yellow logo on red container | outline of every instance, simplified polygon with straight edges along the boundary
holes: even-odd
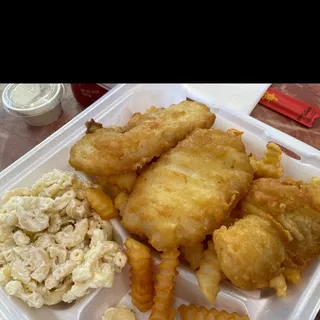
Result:
[[[278,101],[278,98],[276,98],[274,93],[270,93],[267,91],[266,91],[262,98],[263,99],[268,101],[269,102],[274,101]]]

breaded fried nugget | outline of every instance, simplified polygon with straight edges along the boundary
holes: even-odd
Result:
[[[224,226],[214,232],[214,243],[221,269],[227,278],[237,287],[250,290],[268,287],[271,280],[282,272],[281,265],[285,259],[285,243],[290,240],[289,234],[271,216],[270,218],[253,215],[249,215],[239,220],[235,224],[228,229]]]
[[[214,242],[221,269],[233,284],[244,289],[254,289],[271,286],[277,288],[277,295],[285,296],[286,286],[285,278],[296,284],[300,281],[299,268],[303,267],[313,258],[320,254],[320,188],[318,179],[314,179],[309,183],[287,179],[283,181],[276,179],[264,179],[255,180],[248,194],[241,201],[239,205],[242,218],[229,228],[222,227],[214,232]]]
[[[202,242],[207,234],[212,233],[222,220],[226,218],[237,203],[246,193],[253,178],[253,171],[240,136],[214,129],[196,129],[184,140],[149,166],[137,179],[125,209],[121,212],[123,225],[128,231],[141,236],[147,236],[151,245],[159,251],[169,250],[185,245],[191,245]]]
[[[184,101],[176,105],[172,105],[166,109],[159,109],[152,107],[144,114],[136,113],[125,127],[119,130],[104,128],[98,129],[91,133],[86,135],[71,147],[69,164],[77,170],[86,172],[87,174],[101,176],[108,176],[137,170],[157,156],[173,147],[196,128],[210,128],[213,124],[215,120],[215,116],[207,106],[196,102],[188,101]]]

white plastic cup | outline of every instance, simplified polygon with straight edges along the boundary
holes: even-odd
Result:
[[[45,126],[57,120],[62,112],[61,101],[65,91],[63,84],[9,84],[3,92],[2,97],[3,106],[6,111],[12,115],[18,117],[22,117],[26,123],[32,126]],[[37,92],[31,97],[24,94],[30,94]]]

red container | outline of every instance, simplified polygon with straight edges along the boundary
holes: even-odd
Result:
[[[71,84],[71,88],[74,96],[77,101],[84,107],[88,107],[106,93],[108,90],[96,84],[92,84],[88,83],[90,84]]]
[[[269,88],[259,102],[261,104],[302,124],[310,128],[311,128],[317,118],[320,117],[320,109],[310,104],[290,96],[273,88]]]

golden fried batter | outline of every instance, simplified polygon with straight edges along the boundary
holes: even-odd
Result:
[[[300,181],[295,181],[291,179],[286,179],[282,182],[275,179],[260,179],[255,182],[252,189],[241,203],[241,209],[244,214],[268,214],[273,216],[276,220],[280,222],[285,229],[289,231],[293,239],[286,247],[286,251],[289,257],[296,265],[301,266],[316,256],[320,254],[320,200],[319,202],[320,187],[318,183],[318,179],[314,178],[310,183],[304,183]]]
[[[215,120],[215,116],[207,106],[196,102],[188,101],[184,101],[164,109],[159,109],[152,107],[147,110],[145,114],[136,113],[124,128],[115,127],[111,130],[107,128],[98,129],[91,133],[86,135],[71,148],[69,161],[70,165],[76,169],[92,175],[103,176],[108,176],[137,170],[157,156],[174,146],[183,139],[196,128],[210,128],[213,124]]]
[[[313,206],[311,191],[300,181],[295,181],[291,179],[287,179],[283,181],[277,179],[267,178],[262,178],[254,181],[250,190],[244,199],[240,202],[240,209],[243,215],[248,214],[268,214],[276,218],[283,213],[292,211],[292,210],[307,206]]]
[[[302,189],[305,196],[304,201],[300,207],[284,214],[281,221],[291,233],[293,237],[293,241],[288,244],[286,248],[286,251],[290,259],[297,265],[303,267],[312,259],[320,254],[320,201],[318,202],[320,195],[320,186],[314,178],[310,184],[305,184],[300,187]]]
[[[114,186],[118,187],[121,191],[125,191],[129,193],[132,191],[137,176],[136,172],[127,172],[127,173],[115,175],[111,175],[107,177],[97,177],[97,183],[103,188],[106,186]]]
[[[289,235],[274,219],[270,218],[253,215],[249,215],[239,220],[235,224],[228,229],[224,226],[214,232],[214,242],[221,269],[227,278],[236,286],[243,289],[256,289],[270,286],[268,282],[282,272],[281,265],[285,258],[285,243],[289,241]]]
[[[300,280],[300,268],[304,267],[309,261],[320,254],[320,189],[319,180],[315,178],[309,183],[305,183],[288,178],[284,180],[262,178],[254,181],[249,193],[239,203],[240,212],[243,218],[239,220],[230,228],[222,227],[214,232],[214,238],[215,246],[221,268],[224,273],[234,285],[244,289],[254,289],[271,286],[277,288],[277,295],[285,296],[286,287],[286,279],[297,284]]]
[[[162,155],[157,162],[151,164],[137,179],[125,210],[121,212],[123,225],[128,231],[141,236],[147,236],[151,245],[158,250],[162,251],[180,247],[184,245],[192,245],[200,242],[217,227],[222,219],[226,218],[241,197],[245,196],[253,177],[253,171],[240,136],[213,129],[196,129],[184,140],[168,152]]]

